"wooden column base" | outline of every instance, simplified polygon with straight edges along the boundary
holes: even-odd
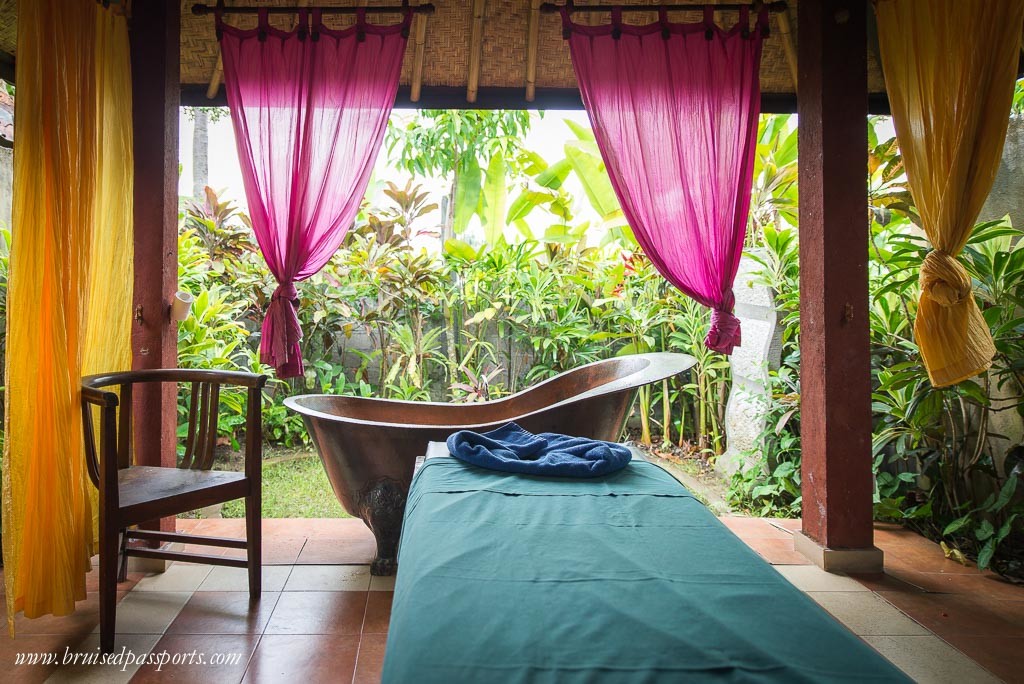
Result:
[[[844,549],[837,549],[827,548],[801,531],[796,531],[794,535],[794,549],[809,559],[813,563],[827,572],[834,573],[876,574],[883,572],[883,551],[875,547]]]

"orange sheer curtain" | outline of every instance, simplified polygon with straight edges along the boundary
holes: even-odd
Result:
[[[921,291],[915,336],[933,386],[952,385],[984,371],[991,365],[995,350],[990,333],[973,296],[970,276],[957,258],[967,241],[996,175],[1007,129],[1024,25],[1024,0],[879,0],[875,1],[882,62],[897,135],[911,191],[933,249],[924,262],[920,277]]]
[[[124,17],[113,15],[94,0],[21,0],[18,4],[18,27],[16,120],[18,140],[14,161],[13,223],[8,298],[3,495],[3,539],[8,620],[12,633],[15,613],[22,610],[27,617],[73,612],[75,601],[85,599],[85,577],[94,545],[94,490],[85,470],[79,391],[82,370],[116,370],[130,367],[130,309],[132,293],[130,80],[127,29]]]

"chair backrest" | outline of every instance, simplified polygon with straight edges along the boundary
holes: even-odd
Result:
[[[188,422],[184,456],[179,464],[180,468],[208,470],[212,467],[217,443],[219,407],[222,386],[248,387],[247,432],[260,429],[259,415],[261,391],[267,376],[238,372],[168,369],[158,369],[89,376],[82,380],[83,428],[88,471],[95,485],[99,486],[101,466],[109,459],[116,462],[116,468],[126,468],[132,465],[133,423],[132,414],[134,386],[141,383],[157,383],[190,384]],[[94,424],[94,407],[99,407],[100,423],[100,444],[97,450]],[[258,440],[260,435],[246,436]],[[108,391],[116,386],[118,393]]]

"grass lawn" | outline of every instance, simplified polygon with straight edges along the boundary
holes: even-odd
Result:
[[[314,455],[263,464],[262,518],[327,518],[350,517],[341,507],[334,494],[318,456]],[[225,503],[221,512],[224,518],[244,518],[244,500]]]

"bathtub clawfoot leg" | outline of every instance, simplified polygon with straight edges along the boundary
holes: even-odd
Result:
[[[379,557],[374,559],[371,565],[371,574],[375,576],[390,576],[395,574],[397,569],[397,560],[394,558],[383,558]]]
[[[381,576],[393,575],[397,568],[397,550],[406,501],[406,492],[399,482],[389,478],[385,478],[369,484],[360,494],[360,516],[373,533],[377,544],[377,556],[371,565],[371,574]]]

